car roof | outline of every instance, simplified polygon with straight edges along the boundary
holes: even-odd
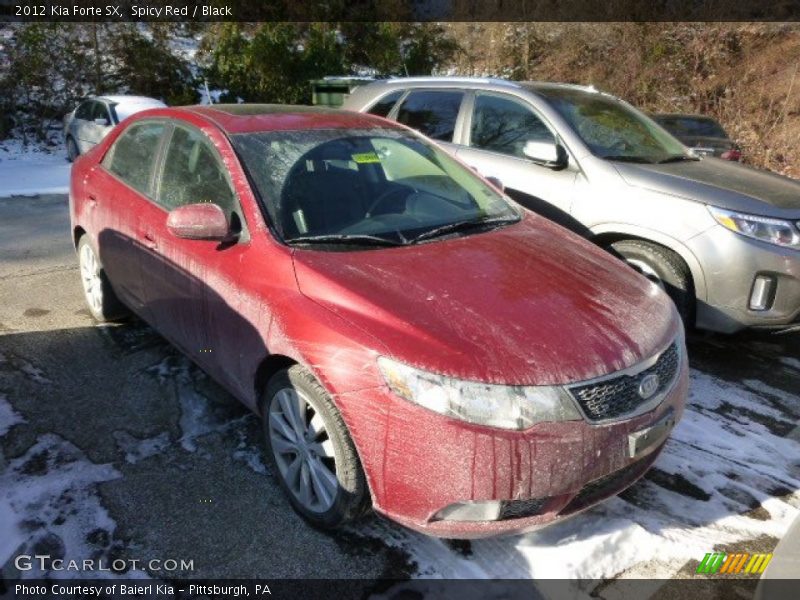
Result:
[[[229,134],[282,130],[357,128],[403,128],[398,125],[385,119],[366,114],[325,107],[271,104],[215,104],[182,107],[174,110],[190,112],[207,118]]]
[[[496,86],[506,88],[541,90],[552,89],[574,89],[589,92],[599,92],[594,86],[566,83],[535,81],[514,81],[500,78],[488,77],[429,76],[423,77],[402,77],[379,80],[365,86],[373,87],[384,86],[401,87],[407,85],[418,87],[423,87],[427,85],[444,86],[457,85],[485,87]]]
[[[94,97],[93,99],[103,100],[114,103],[121,104],[152,104],[163,105],[163,103],[159,100],[149,97],[133,95],[104,95]]]

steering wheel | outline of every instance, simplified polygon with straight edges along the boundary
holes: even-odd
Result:
[[[395,187],[394,186],[376,198],[370,205],[366,212],[366,217],[370,218],[377,207],[384,202],[401,192],[407,195],[410,193],[415,191],[414,189],[404,185]]]

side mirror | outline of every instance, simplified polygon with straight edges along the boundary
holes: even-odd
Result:
[[[494,176],[489,176],[485,178],[487,179],[486,180],[496,187],[499,191],[504,192],[504,186],[501,180],[498,178]]]
[[[167,228],[174,235],[179,238],[197,240],[224,241],[230,237],[230,225],[223,211],[218,205],[210,203],[196,203],[177,207],[168,213],[167,222]]]
[[[551,168],[563,168],[567,166],[568,162],[568,156],[564,147],[557,143],[553,142],[547,142],[528,140],[523,148],[523,154],[535,162]]]
[[[98,125],[104,127],[108,126],[109,122],[107,118],[95,118],[93,122]]]

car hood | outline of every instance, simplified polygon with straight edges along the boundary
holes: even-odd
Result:
[[[558,384],[589,379],[634,365],[665,347],[677,332],[677,315],[669,299],[653,284],[594,245],[540,217],[527,215],[521,223],[490,232],[406,247],[343,252],[296,250],[293,257],[300,291],[375,337],[384,348],[378,350],[392,358],[422,369],[463,379],[520,385]]]
[[[707,157],[701,160],[654,165],[614,162],[614,166],[627,183],[634,186],[738,211],[769,216],[796,218],[800,215],[800,182],[769,172],[752,168],[730,161]]]

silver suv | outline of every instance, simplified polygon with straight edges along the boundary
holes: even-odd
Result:
[[[560,84],[465,78],[408,78],[375,82],[355,89],[342,108],[385,116],[421,131],[487,177],[497,178],[516,202],[586,236],[616,254],[668,291],[687,324],[722,332],[733,332],[746,327],[800,328],[800,182],[719,159],[696,156],[659,125],[626,102],[590,87]]]

